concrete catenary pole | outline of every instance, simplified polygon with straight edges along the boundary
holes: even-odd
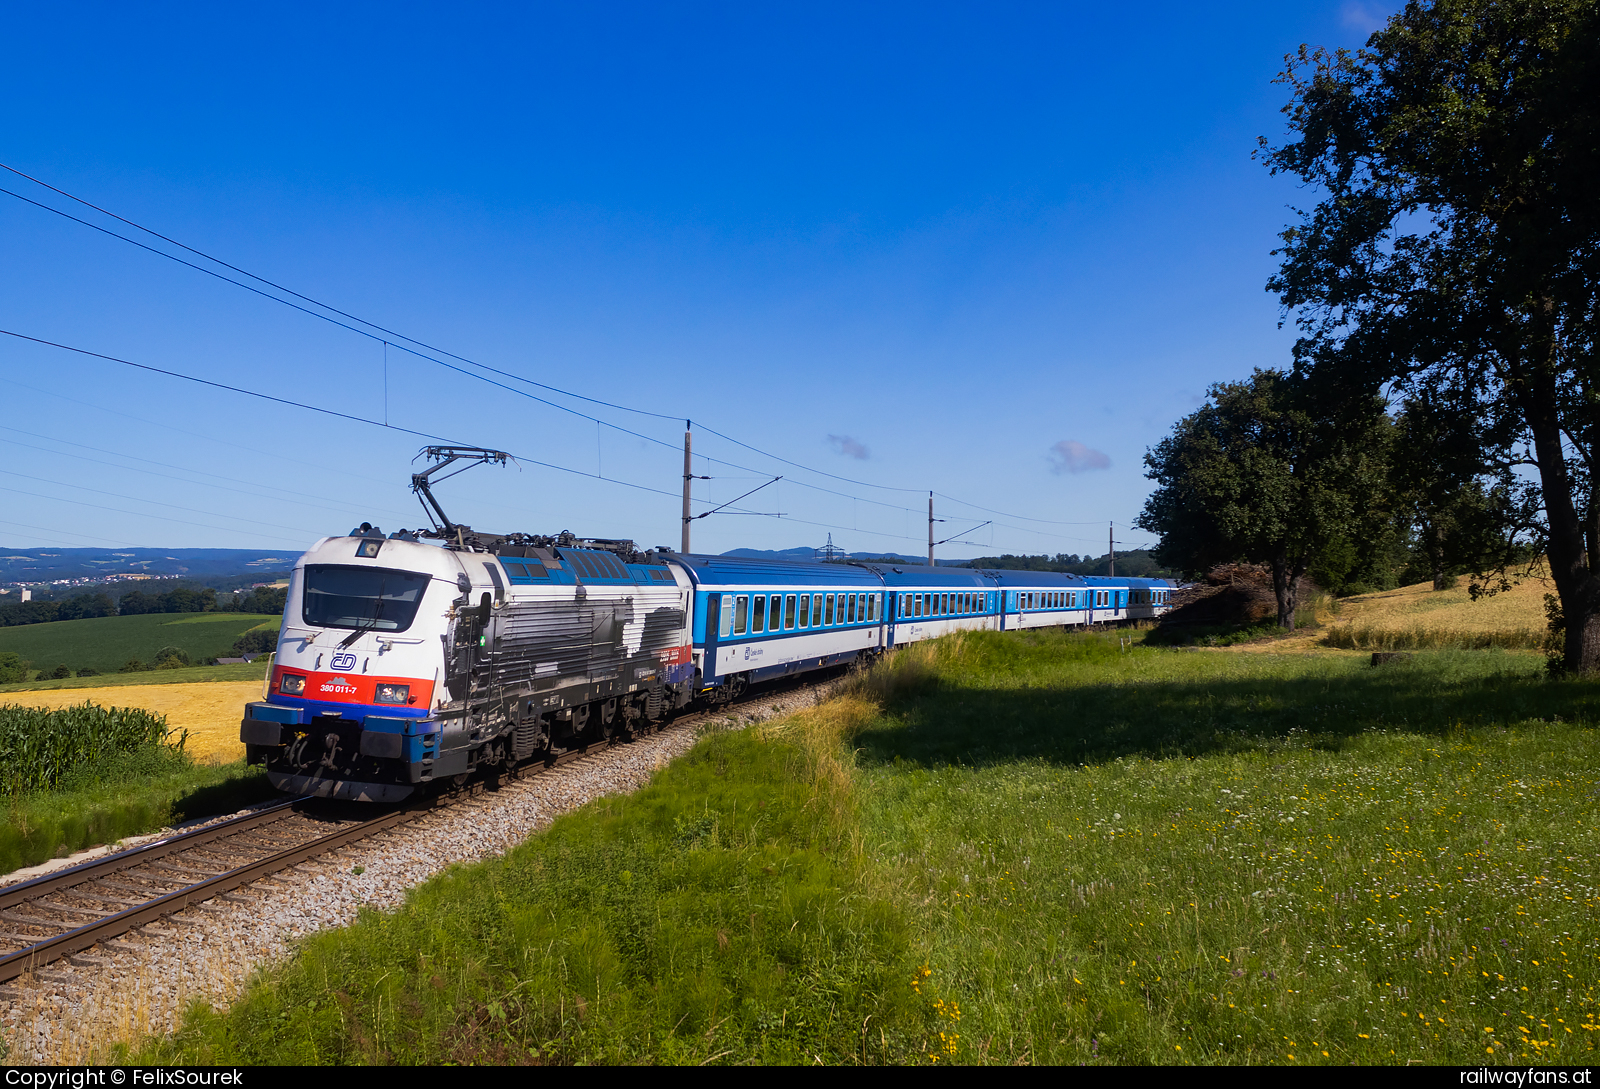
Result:
[[[691,436],[692,420],[686,420],[686,429],[684,439],[684,463],[683,476],[681,554],[690,554],[691,498],[692,464],[691,459]]]
[[[933,493],[930,489],[928,503],[928,566],[935,567],[934,552],[934,526]]]
[[[1115,577],[1114,525],[1114,523],[1108,523],[1108,577]]]

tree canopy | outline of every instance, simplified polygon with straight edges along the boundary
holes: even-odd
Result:
[[[1194,575],[1226,562],[1264,563],[1271,567],[1281,626],[1293,630],[1298,602],[1297,581],[1332,544],[1347,539],[1373,494],[1382,491],[1383,448],[1388,422],[1378,402],[1370,400],[1338,414],[1323,414],[1278,370],[1257,370],[1248,381],[1213,385],[1206,405],[1175,425],[1174,432],[1146,455],[1147,476],[1158,482],[1135,524],[1161,535],[1157,561]]]
[[[1441,0],[1410,3],[1358,53],[1301,50],[1281,79],[1291,88],[1288,143],[1262,149],[1271,170],[1295,175],[1322,193],[1322,200],[1283,233],[1280,270],[1268,284],[1303,331],[1295,352],[1297,373],[1345,397],[1380,392],[1427,402],[1445,416],[1472,423],[1449,434],[1449,447],[1469,457],[1488,490],[1499,489],[1502,522],[1547,555],[1566,617],[1566,662],[1588,673],[1600,667],[1600,479],[1592,470],[1600,448],[1600,380],[1595,357],[1596,308],[1600,290],[1600,6],[1592,0]]]

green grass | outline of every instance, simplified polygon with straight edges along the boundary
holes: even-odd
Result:
[[[247,629],[279,625],[281,618],[254,614],[217,612],[205,613],[154,614],[96,618],[0,628],[0,652],[14,652],[45,674],[63,664],[75,671],[85,667],[112,674],[133,658],[149,664],[159,650],[170,645],[182,649],[194,663],[216,656],[229,656],[233,644]]]
[[[312,937],[292,962],[270,974],[224,1014],[195,1010],[176,1041],[145,1045],[148,1061],[283,1063],[759,1062],[772,1064],[902,1060],[920,1053],[928,1014],[912,983],[916,962],[902,908],[861,885],[861,856],[850,847],[849,780],[839,761],[838,733],[823,722],[823,743],[806,731],[726,733],[709,737],[635,795],[596,801],[498,860],[455,870],[422,887],[394,914],[366,913],[351,927]]]
[[[5,798],[0,820],[0,874],[134,835],[148,833],[185,820],[235,811],[246,805],[275,796],[260,767],[247,767],[242,760],[228,765],[197,765],[184,754],[167,747],[151,747],[83,767],[58,791],[26,793]]]
[[[636,796],[591,803],[497,862],[458,870],[419,889],[404,909],[312,938],[294,960],[265,974],[230,1011],[194,1011],[176,1040],[143,1045],[146,1062],[512,1061],[1142,1063],[1590,1063],[1600,1030],[1600,842],[1593,800],[1600,792],[1600,683],[1544,679],[1541,656],[1494,651],[1429,653],[1379,668],[1339,656],[1181,653],[1097,637],[1044,632],[967,636],[904,651],[842,699],[772,729],[711,738]]]
[[[897,690],[887,715],[857,738],[866,846],[911,905],[935,989],[962,1014],[949,1060],[1054,1063],[1372,1063],[1591,1062],[1600,964],[1600,844],[1592,802],[1600,786],[1595,683],[1544,681],[1540,657],[1489,652],[1430,655],[1378,669],[1344,659],[1122,651],[1114,641],[1049,635],[965,640]]]
[[[236,665],[200,666],[125,674],[113,673],[81,678],[55,679],[36,679],[31,681],[0,685],[0,698],[9,693],[67,689],[86,689],[113,686],[233,681],[262,681],[267,669],[266,658],[251,663]]]

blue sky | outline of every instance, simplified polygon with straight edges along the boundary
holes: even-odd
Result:
[[[1311,197],[1250,160],[1257,136],[1279,136],[1286,89],[1271,82],[1297,45],[1359,46],[1387,9],[1366,2],[1215,6],[1022,4],[402,6],[12,6],[0,52],[0,161],[189,246],[376,324],[510,374],[672,419],[604,408],[498,377],[494,380],[603,419],[601,425],[314,318],[0,193],[0,328],[519,455],[519,468],[478,468],[439,489],[453,518],[487,530],[578,533],[676,545],[684,416],[758,450],[697,431],[696,511],[729,500],[778,473],[786,478],[737,506],[786,518],[717,515],[695,522],[695,550],[837,543],[850,550],[923,551],[927,489],[939,491],[941,556],[1104,551],[1108,520],[1125,548],[1150,541],[1129,526],[1149,490],[1141,458],[1217,382],[1286,363],[1292,339],[1265,287],[1277,233]],[[391,529],[425,523],[407,485],[419,439],[0,336],[0,546],[143,545],[299,548],[365,519]],[[1,187],[129,235],[132,229],[10,174]]]

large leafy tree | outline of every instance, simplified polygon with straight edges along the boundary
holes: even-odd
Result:
[[[1368,398],[1337,414],[1323,411],[1280,371],[1257,370],[1248,381],[1213,385],[1206,405],[1177,423],[1171,435],[1146,454],[1147,476],[1158,482],[1135,524],[1162,536],[1155,555],[1161,563],[1194,575],[1221,563],[1246,562],[1270,566],[1281,626],[1294,630],[1299,580],[1322,553],[1344,539],[1383,487],[1383,440],[1388,428],[1379,402]]]
[[[1291,88],[1288,143],[1264,150],[1272,170],[1296,175],[1321,193],[1321,201],[1284,234],[1281,269],[1269,284],[1303,330],[1295,355],[1298,373],[1348,395],[1386,390],[1404,399],[1423,398],[1447,415],[1475,423],[1454,436],[1484,479],[1510,498],[1508,522],[1547,555],[1566,621],[1566,663],[1584,673],[1600,670],[1600,559],[1600,382],[1595,340],[1600,262],[1600,5],[1594,0],[1440,0],[1411,3],[1357,53],[1301,51],[1282,78]]]

